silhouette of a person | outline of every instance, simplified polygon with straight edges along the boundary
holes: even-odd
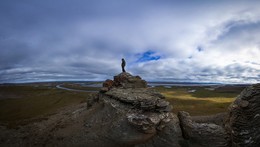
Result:
[[[123,57],[122,60],[122,64],[121,62],[122,72],[126,72],[125,69],[126,62],[125,61]]]

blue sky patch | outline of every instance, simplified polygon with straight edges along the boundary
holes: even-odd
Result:
[[[156,55],[156,52],[152,51],[147,51],[141,54],[138,54],[138,56],[140,56],[137,61],[138,62],[145,62],[154,60],[158,60],[162,57],[158,55]]]
[[[202,50],[204,49],[200,46],[197,47],[198,52],[204,51]]]

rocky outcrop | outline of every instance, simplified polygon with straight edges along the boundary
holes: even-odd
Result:
[[[159,93],[148,88],[146,82],[138,76],[133,76],[128,73],[122,73],[114,77],[114,80],[107,80],[103,85],[106,90],[102,90],[97,97],[99,101],[98,103],[103,105],[103,109],[109,109],[106,113],[101,115],[112,128],[103,129],[106,133],[99,134],[96,136],[101,136],[109,132],[109,136],[104,137],[114,142],[109,145],[124,146],[191,146],[210,146],[214,147],[243,146],[259,146],[260,138],[260,88],[259,84],[251,86],[243,91],[237,98],[231,106],[228,113],[223,113],[211,116],[191,117],[188,113],[183,111],[179,112],[177,116],[171,112],[172,106],[165,100],[164,96]],[[102,111],[98,111],[95,115],[99,115]],[[112,116],[107,119],[106,116]]]
[[[244,146],[253,147],[260,146],[260,84],[256,84],[247,88],[241,92],[241,93],[231,105],[230,104],[229,111],[229,116],[226,123],[226,127],[230,135],[232,146]]]
[[[103,84],[103,86],[100,91],[100,92],[104,93],[108,91],[113,88],[125,88],[123,89],[130,88],[145,88],[147,87],[147,83],[144,79],[143,81],[140,76],[133,76],[129,73],[125,72],[123,72],[119,74],[115,76],[114,75],[114,80],[107,79]]]
[[[86,120],[86,124],[92,124],[90,128],[89,132],[93,132],[88,137],[98,136],[96,137],[100,140],[97,142],[88,142],[93,146],[98,146],[96,143],[101,142],[107,146],[129,146],[146,145],[151,139],[155,142],[159,143],[157,140],[161,140],[160,141],[161,146],[169,145],[180,146],[179,142],[182,138],[181,130],[179,127],[179,123],[177,117],[173,114],[165,110],[163,112],[155,109],[145,109],[145,110],[130,103],[126,103],[122,102],[103,94],[99,96],[100,100],[98,104],[94,105],[92,109],[99,107],[98,109],[94,110],[95,114],[94,114]],[[162,138],[157,135],[166,136],[172,140],[167,140]],[[150,146],[154,146],[154,144],[150,142]],[[171,134],[174,134],[174,136],[167,136]],[[170,130],[166,130],[170,128]],[[101,131],[100,126],[102,129]],[[171,133],[168,132],[171,131]]]
[[[170,112],[172,108],[172,107],[168,101],[164,100],[164,96],[159,93],[149,89],[144,88],[134,89],[130,88],[128,89],[118,88],[114,88],[104,94],[109,97],[117,100],[123,103],[131,105],[134,108],[140,109],[146,111],[151,111],[166,112]]]
[[[97,97],[99,102],[90,109],[96,108],[99,104],[99,110],[95,110],[95,113],[86,120],[86,124],[92,124],[89,132],[96,132],[95,134],[91,133],[89,137],[98,136],[101,142],[107,146],[180,146],[180,143],[184,141],[182,134],[177,116],[171,112],[172,108],[169,102],[166,101],[164,96],[157,92],[147,87],[147,83],[138,76],[133,76],[130,74],[124,72],[114,77],[114,81],[108,80],[103,84],[103,88],[106,87],[107,91],[102,90]],[[88,142],[93,146],[101,145],[97,142]],[[102,126],[102,131],[91,131],[92,129],[97,130],[98,126]],[[112,85],[108,83],[113,83],[113,87]]]
[[[255,147],[260,146],[260,84],[255,84],[245,89],[241,93],[230,106],[227,114],[224,113],[208,117],[207,116],[191,118],[187,112],[179,112],[178,115],[180,122],[180,124],[184,138],[187,139],[192,146],[232,146],[251,147]]]

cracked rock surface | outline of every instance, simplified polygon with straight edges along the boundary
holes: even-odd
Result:
[[[112,142],[108,142],[105,140],[103,140],[107,146],[176,146],[180,146],[180,142],[183,142],[182,134],[177,116],[171,112],[172,108],[169,102],[166,101],[164,96],[157,92],[146,87],[146,83],[138,76],[133,76],[128,73],[122,73],[114,77],[114,81],[108,80],[105,82],[114,83],[113,86],[110,86],[107,91],[101,91],[98,95],[99,101],[97,105],[102,105],[103,107],[101,111],[97,111],[95,115],[87,120],[88,122],[95,118],[96,124],[101,124],[106,123],[102,131],[107,133],[98,134],[97,136],[109,135],[104,137],[109,140],[113,140]],[[101,123],[98,116],[104,117],[100,120],[107,120]],[[111,84],[105,83],[104,87]],[[96,145],[95,143],[92,145]]]
[[[230,132],[231,141],[233,146],[248,146],[252,147],[256,146],[260,146],[260,84],[256,84],[247,88],[241,92],[241,93],[231,105],[230,104],[229,111],[229,116],[226,125],[227,130]]]

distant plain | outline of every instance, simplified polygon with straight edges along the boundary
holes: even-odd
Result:
[[[75,105],[86,102],[88,98],[93,96],[99,89],[101,83],[75,82],[51,82],[49,83],[39,83],[17,84],[4,84],[0,85],[0,124],[12,127],[19,125],[41,120],[46,119],[51,115],[68,106]],[[227,110],[229,105],[233,102],[235,98],[247,85],[216,85],[188,86],[190,85],[182,86],[159,86],[159,85],[151,87],[164,95],[169,102],[173,105],[173,112],[176,113],[179,111],[188,111],[192,116],[205,115],[209,115],[228,111]]]

